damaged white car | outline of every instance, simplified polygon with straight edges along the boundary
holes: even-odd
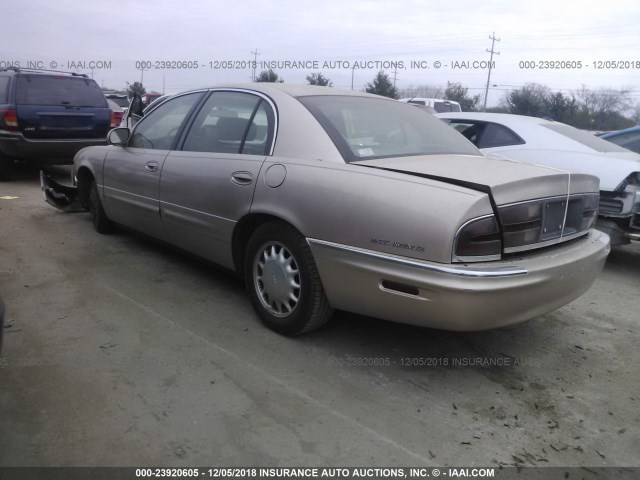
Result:
[[[435,115],[447,122],[487,155],[503,157],[525,163],[549,166],[571,172],[587,173],[600,178],[600,206],[597,227],[611,236],[611,245],[618,245],[640,240],[640,155],[586,132],[562,123],[539,118],[509,114],[464,112],[460,113],[444,113]]]

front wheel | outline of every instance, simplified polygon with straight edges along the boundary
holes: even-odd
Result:
[[[90,188],[89,196],[90,204],[89,209],[93,225],[96,231],[103,234],[114,232],[114,225],[108,218],[102,206],[96,182],[92,181]]]
[[[282,222],[272,222],[260,226],[250,238],[246,251],[244,272],[247,291],[253,307],[265,325],[282,335],[295,336],[319,328],[330,318],[333,312],[326,297],[315,262],[305,238],[294,228]]]

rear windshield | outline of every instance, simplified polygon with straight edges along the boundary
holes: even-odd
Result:
[[[461,110],[460,106],[457,104],[452,103],[448,102],[434,102],[434,107],[437,113],[454,112],[460,112]]]
[[[565,124],[557,123],[551,124],[543,124],[542,126],[571,139],[583,145],[599,152],[628,152],[628,150],[598,137],[590,133],[575,128]]]
[[[64,106],[87,107],[107,107],[106,99],[96,82],[91,79],[65,76],[33,75],[26,74],[18,76],[16,99],[16,104],[29,105]]]
[[[9,77],[0,76],[0,104],[4,104],[8,103],[8,95]]]
[[[301,103],[306,106],[323,127],[347,162],[380,158],[422,155],[448,154],[482,155],[479,151],[460,134],[443,122],[418,108],[399,102],[375,98],[344,96],[310,96],[297,98]]]
[[[123,108],[128,108],[129,106],[129,100],[126,96],[120,97],[109,96],[107,98],[115,103],[119,106]]]

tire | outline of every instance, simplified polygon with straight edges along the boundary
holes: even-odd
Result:
[[[89,198],[90,202],[89,209],[93,225],[96,231],[103,234],[114,232],[114,225],[108,218],[102,206],[99,196],[97,185],[95,181],[92,181],[90,188],[90,193]]]
[[[249,240],[246,251],[244,269],[247,292],[254,309],[265,325],[278,333],[288,336],[296,336],[318,328],[327,322],[333,313],[326,296],[310,249],[304,237],[291,226],[282,222],[271,222],[258,227]]]
[[[14,165],[12,160],[0,154],[0,181],[8,181],[12,179],[13,173]]]

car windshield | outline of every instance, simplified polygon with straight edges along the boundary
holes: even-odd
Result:
[[[17,84],[17,103],[24,105],[45,105],[50,106],[54,105],[82,107],[107,107],[106,99],[96,82],[87,78],[58,75],[53,76],[36,74],[37,75],[20,75]]]
[[[437,113],[452,112],[460,112],[461,110],[460,106],[457,104],[449,102],[439,101],[441,102],[434,102],[434,107]]]
[[[307,107],[323,127],[347,162],[380,158],[422,155],[448,154],[482,155],[477,149],[458,133],[439,120],[418,108],[399,102],[375,98],[350,96],[310,96],[298,98],[300,102]]]
[[[592,134],[561,123],[552,123],[550,124],[543,124],[542,126],[571,139],[572,140],[599,152],[628,152],[628,150],[596,136]]]

